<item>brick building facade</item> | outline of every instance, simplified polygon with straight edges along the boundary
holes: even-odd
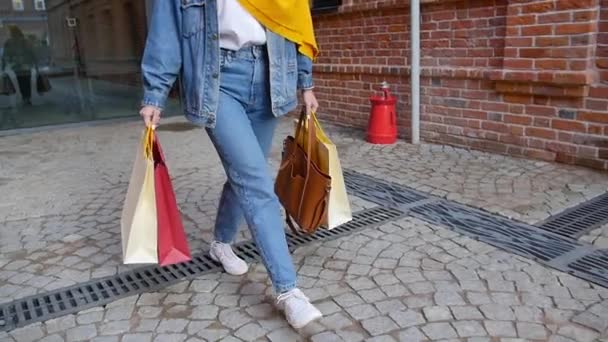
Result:
[[[608,0],[442,0],[421,0],[421,138],[426,141],[473,148],[492,152],[574,164],[608,170]],[[386,79],[399,99],[398,111],[402,135],[409,135],[409,2],[404,0],[345,0],[336,12],[315,15],[316,33],[322,52],[315,67],[318,96],[321,100],[325,119],[343,124],[366,127],[370,107],[368,99],[373,89]]]

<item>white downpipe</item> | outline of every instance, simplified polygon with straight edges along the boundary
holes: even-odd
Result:
[[[419,144],[420,140],[420,0],[410,0],[411,12],[411,29],[410,27],[411,35],[411,116],[411,144]]]

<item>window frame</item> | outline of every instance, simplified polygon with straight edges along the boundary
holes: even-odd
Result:
[[[25,9],[25,7],[24,0],[12,0],[12,7],[14,11],[24,11]],[[17,5],[20,4],[20,6]]]
[[[35,10],[40,11],[46,11],[46,1],[44,0],[34,0],[34,6]],[[39,4],[43,4],[42,5],[40,9]]]

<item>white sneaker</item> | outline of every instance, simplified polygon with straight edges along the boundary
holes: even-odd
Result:
[[[315,306],[311,304],[308,298],[298,289],[294,289],[290,291],[279,295],[276,299],[277,308],[283,311],[289,324],[295,329],[299,329],[304,327],[310,323],[321,318],[322,314]]]
[[[233,251],[230,244],[223,243],[216,241],[212,242],[209,254],[212,259],[217,262],[221,263],[224,269],[228,274],[235,275],[242,275],[248,272],[248,266],[246,262],[238,257]]]

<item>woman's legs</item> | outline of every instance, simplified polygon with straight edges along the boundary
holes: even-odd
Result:
[[[282,219],[280,214],[281,206],[275,193],[273,180],[266,156],[271,144],[273,132],[276,126],[276,118],[273,117],[270,102],[267,60],[262,48],[254,48],[237,52],[223,52],[223,63],[222,78],[216,125],[213,129],[207,129],[221,159],[227,175],[229,189],[223,192],[216,228],[216,237],[219,241],[228,243],[232,241],[237,230],[240,217],[244,216],[269,274],[276,292],[281,293],[295,288],[296,278],[295,270],[287,245]]]
[[[233,243],[243,218],[243,213],[235,193],[230,185],[230,181],[227,181],[224,186],[220,200],[215,226],[215,240],[224,243]],[[274,133],[278,120],[270,114],[266,112],[259,112],[257,113],[251,113],[248,115],[254,134],[261,149],[264,154],[265,158],[267,158],[271,148]]]

